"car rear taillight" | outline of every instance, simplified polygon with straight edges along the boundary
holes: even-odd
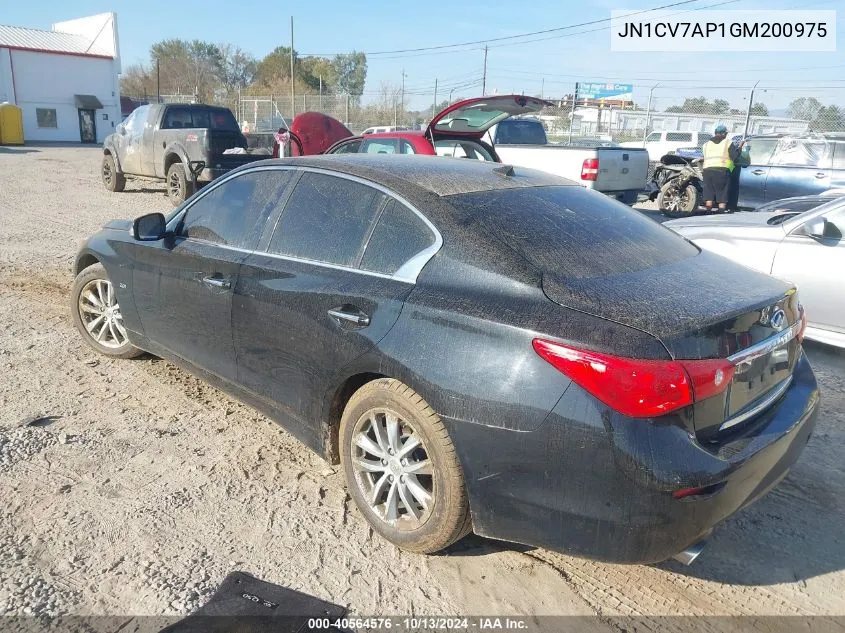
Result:
[[[803,343],[807,326],[807,321],[806,312],[803,306],[799,304],[799,311],[800,325],[797,337],[799,343]]]
[[[590,158],[583,161],[581,173],[581,179],[588,181],[596,181],[599,170],[599,158]]]
[[[606,405],[626,416],[640,418],[660,416],[721,393],[729,386],[735,368],[728,360],[647,360],[622,357],[580,349],[541,339],[534,339],[533,347],[540,356]]]

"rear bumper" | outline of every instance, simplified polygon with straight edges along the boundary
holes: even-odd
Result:
[[[521,433],[445,419],[465,470],[475,532],[484,536],[553,549],[607,561],[625,563],[649,563],[665,560],[706,536],[720,522],[765,494],[785,477],[807,443],[813,429],[819,404],[817,383],[805,355],[801,357],[790,387],[777,404],[718,446],[702,447],[677,418],[651,421],[628,419],[612,412],[574,385],[569,388],[543,425],[535,431]],[[680,488],[712,486],[710,494],[678,500],[671,493]]]

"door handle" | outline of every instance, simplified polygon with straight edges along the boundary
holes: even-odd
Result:
[[[370,318],[367,314],[360,312],[354,312],[346,310],[342,308],[328,310],[328,314],[339,321],[345,321],[364,328],[370,324]]]
[[[752,171],[752,174],[757,175],[761,175],[765,173],[765,170],[758,169]]]
[[[231,283],[230,279],[218,277],[209,276],[202,279],[203,284],[212,288],[219,288],[226,289],[231,288]]]
[[[820,179],[827,177],[825,172],[818,172],[815,174],[815,178]]]

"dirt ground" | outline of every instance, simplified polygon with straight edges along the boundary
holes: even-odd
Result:
[[[601,564],[556,553],[469,537],[443,555],[427,557],[404,553],[375,537],[346,495],[341,474],[302,446],[277,425],[163,360],[147,357],[132,361],[107,360],[85,346],[71,324],[68,303],[72,259],[80,242],[109,219],[170,208],[161,187],[131,183],[123,194],[107,193],[98,180],[100,149],[95,147],[0,148],[0,614],[186,614],[202,603],[233,568],[348,606],[353,613],[371,615],[555,615],[598,615],[608,630],[620,628],[610,618],[617,615],[845,615],[845,354],[811,343],[806,347],[823,389],[823,409],[816,432],[795,469],[773,493],[720,527],[703,555],[688,569],[673,561],[651,567]]]

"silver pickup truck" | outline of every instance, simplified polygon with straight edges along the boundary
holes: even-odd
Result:
[[[500,122],[488,131],[487,139],[504,163],[549,172],[581,183],[584,187],[596,190],[628,204],[634,204],[637,200],[638,193],[644,189],[648,175],[649,160],[647,150],[605,145],[599,142],[592,146],[553,144],[549,143],[542,122],[533,118],[510,118]]]

